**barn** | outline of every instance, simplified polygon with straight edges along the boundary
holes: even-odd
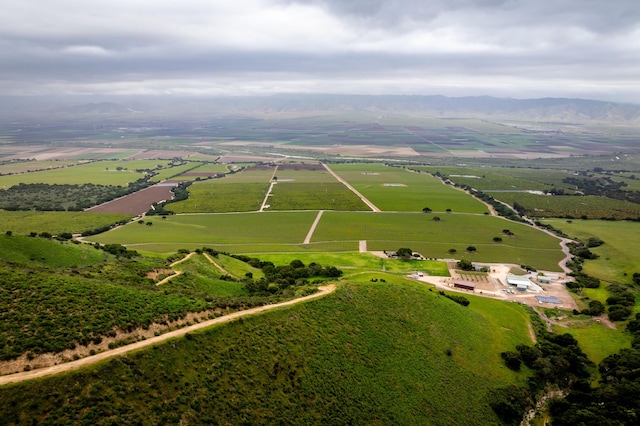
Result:
[[[467,281],[459,280],[455,280],[454,283],[454,287],[472,291],[476,290],[475,289],[475,283],[474,283]]]

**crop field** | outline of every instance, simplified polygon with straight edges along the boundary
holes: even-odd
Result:
[[[550,190],[554,187],[558,188],[571,189],[572,185],[562,182],[564,178],[571,176],[569,172],[563,170],[547,169],[484,167],[463,167],[441,166],[414,166],[410,168],[429,172],[433,174],[438,173],[449,178],[454,182],[461,185],[466,185],[482,191],[501,190]]]
[[[186,164],[180,165],[159,170],[157,175],[153,176],[150,180],[152,182],[159,182],[173,178],[182,175],[186,172],[198,167],[202,163],[194,162],[187,162]]]
[[[144,173],[134,171],[151,168],[163,163],[163,160],[136,160],[127,162],[115,161],[101,161],[85,164],[57,169],[34,172],[23,174],[0,176],[0,188],[6,188],[21,183],[76,184],[90,183],[103,185],[124,186],[144,176]]]
[[[445,212],[448,208],[455,212],[475,213],[482,214],[488,211],[486,206],[463,192],[443,184],[440,180],[426,174],[411,172],[404,169],[375,164],[331,164],[330,167],[380,209],[384,211],[406,211],[421,212],[426,206],[435,212]]]
[[[165,209],[178,213],[209,213],[238,212],[257,211],[260,207],[268,188],[268,184],[262,183],[246,183],[238,184],[220,183],[224,178],[196,182],[189,186],[189,198],[185,200],[168,204]]]
[[[234,174],[229,174],[222,178],[194,182],[188,189],[189,193],[189,199],[167,205],[167,210],[179,213],[209,213],[257,211],[260,207],[268,189],[270,180],[273,174],[274,168],[269,167],[262,169],[247,169]]]
[[[598,196],[576,196],[566,195],[562,196],[540,195],[528,193],[500,192],[502,193],[490,193],[495,198],[511,205],[517,203],[525,208],[528,216],[541,218],[550,217],[580,218],[584,216],[589,219],[615,219],[619,220],[640,218],[640,204]]]
[[[333,182],[329,183],[322,182],[316,183],[283,182],[279,179],[276,185],[275,184],[268,201],[270,210],[319,210],[323,209],[332,210],[361,211],[370,211],[370,209],[361,199],[340,182],[336,182],[331,175]]]
[[[227,164],[212,163],[204,163],[197,167],[185,173],[187,176],[192,175],[196,175],[196,176],[201,174],[210,175],[219,173],[223,174],[229,172],[229,168]]]
[[[636,222],[610,221],[592,221],[574,220],[569,222],[565,220],[555,219],[547,219],[543,221],[564,232],[571,237],[580,239],[585,242],[591,237],[596,237],[603,240],[605,244],[589,249],[600,256],[598,259],[585,261],[583,269],[586,273],[607,281],[631,283],[631,278],[634,272],[640,272],[640,223]]]
[[[32,232],[40,233],[47,232],[53,235],[58,235],[65,232],[72,233],[80,233],[104,227],[121,221],[125,221],[131,218],[131,215],[114,213],[61,212],[12,211],[8,211],[0,210],[0,232],[12,231],[15,234],[27,235]]]
[[[25,383],[0,390],[0,410],[10,423],[20,418],[41,422],[66,423],[108,417],[116,422],[187,423],[265,424],[269,423],[314,424],[334,423],[427,424],[440,425],[465,424],[472,418],[475,424],[499,424],[487,402],[496,388],[524,381],[524,373],[514,373],[504,366],[499,353],[528,343],[526,312],[519,305],[472,298],[470,307],[464,308],[422,286],[389,276],[387,283],[369,283],[370,276],[363,276],[360,283],[343,283],[334,294],[321,299],[203,331],[78,372]]]
[[[451,257],[449,249],[456,249],[456,257],[462,257],[473,261],[529,264],[540,269],[558,270],[558,263],[563,256],[557,239],[530,227],[494,217],[463,215],[445,215],[437,222],[432,220],[432,215],[420,213],[367,213],[325,212],[312,238],[312,242],[327,241],[352,241],[367,240],[369,250],[394,251],[401,247],[408,247],[426,257],[446,258]],[[505,228],[516,234],[512,237],[503,236],[503,240],[500,244],[493,241],[493,237],[500,236]],[[468,246],[473,246],[478,249],[473,253],[465,253]]]
[[[100,235],[93,236],[89,240],[104,243],[118,243],[138,247],[142,245],[146,251],[155,246],[155,251],[170,252],[185,247],[198,248],[204,245],[237,254],[236,245],[258,248],[264,245],[272,247],[279,246],[281,252],[283,247],[302,243],[312,223],[316,216],[316,212],[265,212],[263,213],[225,214],[197,214],[169,216],[165,219],[152,220],[153,225],[149,226],[133,223]]]

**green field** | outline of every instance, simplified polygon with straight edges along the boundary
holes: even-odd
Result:
[[[446,258],[453,257],[447,251],[452,248],[457,250],[455,257],[461,257],[480,262],[500,262],[531,265],[539,269],[558,270],[558,263],[563,256],[557,239],[525,225],[510,222],[496,217],[449,214],[442,215],[439,222],[432,221],[433,214],[415,213],[365,213],[325,212],[312,239],[312,243],[326,241],[352,241],[367,240],[368,250],[387,251],[394,251],[401,247],[407,247],[419,252],[425,257]],[[504,237],[501,243],[494,243],[492,238],[502,235],[503,229],[510,229],[515,235],[511,237]],[[475,246],[477,250],[474,254],[464,252],[468,246]]]
[[[194,249],[204,245],[235,253],[255,253],[315,251],[357,251],[359,240],[367,240],[368,250],[383,251],[394,251],[401,247],[409,247],[422,253],[425,257],[448,258],[453,257],[448,251],[453,248],[457,250],[455,257],[484,262],[500,262],[530,265],[540,269],[557,271],[559,262],[563,256],[557,239],[528,226],[494,217],[478,215],[444,214],[439,222],[433,221],[433,214],[407,213],[324,212],[309,245],[302,244],[317,212],[264,212],[266,213],[177,215],[153,222],[153,226],[144,226],[134,223],[88,239],[102,243],[118,243],[144,250],[170,252],[182,248]],[[477,248],[476,253],[465,253],[469,245]],[[504,229],[509,229],[515,236],[501,235]],[[497,236],[502,236],[502,242],[497,243],[492,240]]]
[[[634,272],[640,272],[640,222],[573,220],[548,219],[543,222],[561,230],[571,237],[580,239],[585,242],[591,237],[598,237],[606,243],[598,247],[590,249],[601,257],[597,259],[585,261],[584,272],[610,282],[618,282],[631,283],[631,278]]]
[[[541,218],[552,217],[580,218],[584,216],[589,219],[607,219],[611,218],[620,220],[640,218],[640,204],[598,196],[573,196],[569,195],[559,196],[553,196],[516,192],[502,192],[500,193],[490,193],[494,198],[512,205],[516,202],[525,208],[528,216]]]
[[[129,183],[137,180],[144,176],[144,172],[136,172],[136,170],[141,170],[153,168],[161,164],[166,164],[166,160],[134,160],[132,161],[99,161],[80,165],[57,169],[14,175],[0,176],[0,188],[7,188],[20,183],[73,184],[93,183],[94,184],[118,186],[125,186]]]
[[[0,163],[0,175],[31,172],[74,165],[78,163],[77,161],[69,160],[47,160],[37,161],[21,161]]]
[[[55,235],[67,232],[70,233],[81,233],[95,229],[101,228],[112,224],[130,219],[133,216],[116,213],[71,212],[47,212],[25,211],[8,211],[0,210],[0,232],[12,231],[15,234],[28,234],[32,232],[40,233],[45,232]]]
[[[426,206],[435,212],[444,212],[449,209],[454,212],[459,212],[483,214],[488,211],[487,207],[464,192],[445,185],[438,179],[426,174],[411,172],[403,168],[389,167],[379,164],[330,164],[332,169],[380,209],[384,211],[404,211],[421,212]]]
[[[270,210],[325,210],[366,211],[370,211],[369,207],[357,196],[345,186],[341,183],[337,182],[325,183],[326,182],[314,183],[282,182],[280,179],[274,187],[268,201]]]
[[[464,308],[422,286],[389,276],[387,283],[370,283],[364,275],[360,284],[345,283],[333,294],[318,300],[213,328],[74,373],[6,387],[0,390],[0,410],[9,424],[18,420],[55,423],[84,422],[99,424],[103,422],[169,424],[181,423],[240,424],[385,424],[482,425],[500,423],[488,404],[495,389],[525,379],[504,366],[499,353],[530,342],[527,331],[527,314],[521,306],[473,298],[470,307]]]
[[[96,250],[92,247],[88,245],[75,245],[69,242],[63,242],[42,238],[36,238],[17,235],[12,235],[0,234],[0,253],[2,253],[2,258],[21,265],[30,266],[36,265],[40,266],[44,265],[58,267],[80,267],[97,264],[106,260],[107,256],[104,252]]]
[[[623,348],[630,348],[631,344],[632,338],[629,334],[608,328],[600,324],[593,324],[587,328],[564,328],[556,327],[555,330],[560,333],[568,333],[574,336],[579,343],[582,350],[588,355],[589,359],[598,364],[606,357],[618,352]]]
[[[196,249],[205,245],[224,251],[239,253],[235,246],[250,246],[259,251],[261,246],[280,247],[280,251],[290,245],[298,245],[302,243],[312,223],[316,216],[316,212],[263,212],[265,213],[223,214],[198,214],[169,216],[166,220],[153,220],[153,226],[144,226],[134,223],[88,239],[102,243],[118,243],[147,250],[165,252],[173,252],[180,248]],[[241,250],[252,252],[253,250]]]
[[[266,169],[249,169],[233,174],[228,174],[222,178],[194,182],[188,189],[189,193],[188,199],[167,205],[166,209],[178,213],[245,212],[259,210],[268,189],[270,180],[273,174],[273,168]]]

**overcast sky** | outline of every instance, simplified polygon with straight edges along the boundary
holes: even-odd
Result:
[[[640,5],[637,0],[108,0],[0,0],[4,6],[0,15],[0,94],[133,94],[228,95],[265,94],[289,92],[391,94],[495,95],[520,98],[555,96],[582,97],[640,103]]]

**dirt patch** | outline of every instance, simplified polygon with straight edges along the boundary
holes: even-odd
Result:
[[[128,195],[102,204],[85,210],[88,212],[108,212],[138,215],[145,213],[150,209],[153,203],[169,200],[174,196],[171,190],[177,184],[174,182],[162,182],[164,183],[152,186]]]

